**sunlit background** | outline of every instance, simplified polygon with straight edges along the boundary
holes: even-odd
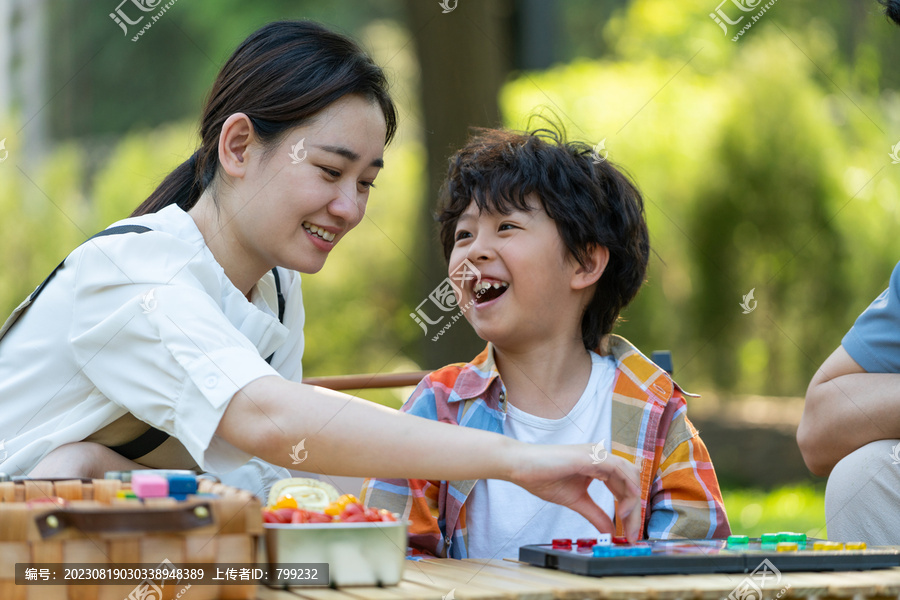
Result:
[[[644,194],[653,250],[646,285],[616,330],[645,351],[671,349],[676,381],[705,397],[689,406],[718,468],[732,525],[740,533],[794,530],[824,537],[823,482],[807,474],[793,439],[807,383],[859,314],[886,285],[900,253],[897,225],[900,124],[900,30],[886,21],[874,0],[778,0],[754,22],[765,1],[699,0],[446,0],[444,10],[437,0],[217,0],[179,0],[136,39],[145,22],[121,27],[109,15],[119,9],[135,18],[142,14],[130,0],[1,0],[0,22],[0,313],[8,314],[67,253],[92,233],[129,214],[173,168],[195,151],[201,105],[219,67],[242,39],[268,20],[310,17],[351,35],[365,46],[389,74],[402,119],[362,225],[336,248],[322,273],[303,278],[307,315],[305,373],[310,376],[428,369],[471,359],[483,345],[462,320],[435,342],[410,316],[446,275],[430,217],[448,155],[465,140],[468,125],[524,128],[531,114],[555,115],[573,138],[586,141],[632,175]],[[410,390],[360,392],[364,398],[398,407]]]

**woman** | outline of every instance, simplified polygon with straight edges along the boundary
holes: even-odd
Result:
[[[383,165],[383,150],[396,130],[396,113],[382,72],[352,41],[310,22],[280,22],[267,25],[246,39],[226,63],[213,86],[201,120],[201,148],[171,174],[125,223],[139,229],[94,239],[75,250],[30,307],[18,317],[0,343],[0,438],[5,439],[8,457],[0,469],[33,476],[97,474],[108,468],[152,467],[195,468],[222,474],[243,466],[252,457],[289,468],[299,442],[305,439],[305,469],[337,475],[457,480],[493,478],[512,481],[540,497],[571,507],[604,531],[614,530],[609,519],[585,492],[593,478],[604,480],[617,499],[627,534],[633,538],[640,519],[635,467],[617,456],[593,465],[589,446],[531,446],[493,434],[426,421],[338,393],[300,383],[303,315],[299,273],[316,273],[333,247],[363,218],[369,190]],[[271,468],[258,460],[253,468],[262,471]]]

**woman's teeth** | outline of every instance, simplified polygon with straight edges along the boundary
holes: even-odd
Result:
[[[327,231],[312,224],[305,221],[302,225],[307,231],[317,236],[326,241],[330,242],[334,240],[335,234]]]

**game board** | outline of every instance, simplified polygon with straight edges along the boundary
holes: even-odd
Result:
[[[727,540],[651,540],[629,544],[615,537],[616,543],[589,544],[592,540],[579,540],[568,547],[564,544],[567,540],[554,540],[553,544],[528,545],[520,547],[519,560],[537,566],[557,569],[577,574],[595,576],[721,573],[752,573],[765,563],[778,571],[839,571],[876,569],[900,566],[900,547],[879,547],[865,548],[864,544],[855,543],[846,545],[825,540],[807,539],[804,534],[777,534],[765,534],[770,538],[748,538],[744,536],[733,536]]]

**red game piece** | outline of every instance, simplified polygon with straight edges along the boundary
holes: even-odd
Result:
[[[552,547],[555,549],[567,549],[571,548],[572,544],[571,539],[553,539],[552,542]]]
[[[30,508],[36,505],[54,504],[60,508],[64,508],[68,505],[68,501],[61,497],[55,496],[45,497],[40,497],[34,498],[26,502],[26,507]]]
[[[598,543],[596,538],[582,538],[577,540],[577,545],[578,549],[587,548],[589,549]]]
[[[612,542],[613,544],[624,545],[628,544],[628,541],[626,537],[622,536],[613,536],[612,538]]]

